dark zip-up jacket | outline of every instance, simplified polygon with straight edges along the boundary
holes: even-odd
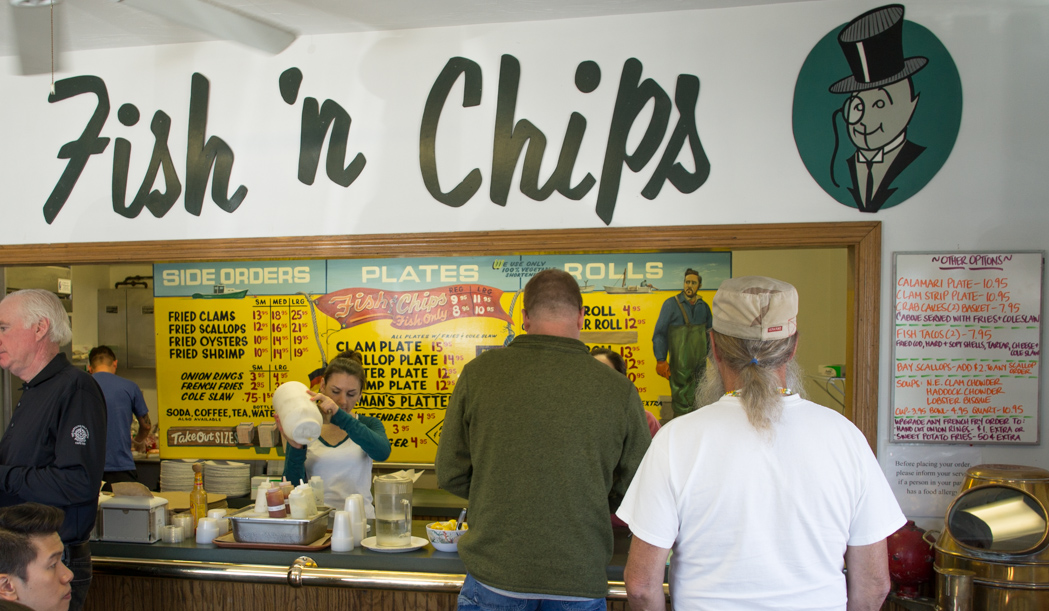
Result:
[[[57,507],[65,511],[65,520],[59,532],[62,540],[66,545],[84,542],[89,539],[96,518],[98,498],[105,461],[107,421],[106,405],[100,388],[89,374],[72,366],[64,354],[59,353],[30,381],[23,385],[23,393],[0,443],[0,507],[32,501]]]

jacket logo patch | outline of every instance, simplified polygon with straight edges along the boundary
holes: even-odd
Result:
[[[76,445],[86,445],[90,435],[88,429],[83,425],[78,425],[72,429],[71,435]]]

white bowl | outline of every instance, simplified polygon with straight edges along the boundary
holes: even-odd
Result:
[[[444,552],[457,552],[458,541],[461,536],[468,531],[467,529],[455,530],[438,530],[430,528],[433,523],[426,525],[427,535],[430,543],[436,550]]]

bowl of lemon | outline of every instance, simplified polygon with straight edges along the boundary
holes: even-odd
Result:
[[[461,536],[468,531],[468,524],[464,523],[461,525],[454,519],[448,521],[431,523],[426,525],[426,530],[428,538],[431,544],[436,550],[444,552],[457,552],[458,541]]]

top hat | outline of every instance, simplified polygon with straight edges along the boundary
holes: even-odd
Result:
[[[924,57],[904,58],[902,41],[904,6],[896,4],[872,9],[851,21],[839,34],[838,40],[853,74],[831,85],[829,89],[830,93],[852,93],[876,88],[903,80],[923,68],[929,61]]]

